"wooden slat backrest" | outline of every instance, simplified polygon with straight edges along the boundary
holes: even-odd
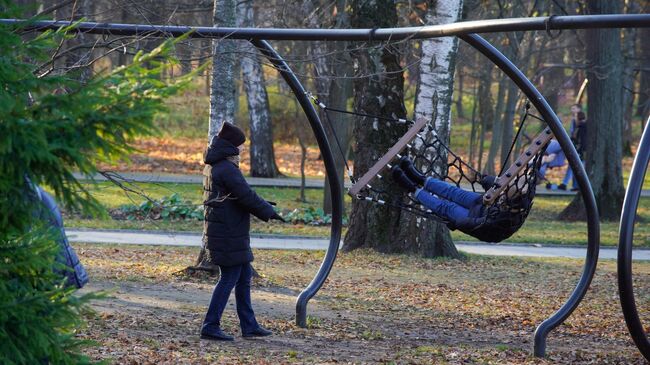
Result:
[[[423,118],[418,118],[408,131],[399,139],[397,143],[390,148],[388,152],[384,155],[362,176],[352,185],[348,192],[352,197],[356,197],[359,192],[367,186],[374,177],[403,149],[420,131],[427,123],[427,119]]]
[[[544,146],[552,139],[553,135],[549,128],[545,128],[533,141],[530,145],[505,172],[496,179],[494,184],[483,196],[483,205],[491,205],[498,197],[510,184]]]

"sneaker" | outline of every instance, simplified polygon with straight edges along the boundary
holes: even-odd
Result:
[[[201,333],[200,338],[203,339],[217,341],[234,341],[234,337],[229,335],[225,333],[219,328],[218,329],[208,330],[202,330]]]
[[[411,180],[419,185],[424,185],[426,180],[426,176],[419,172],[411,160],[408,157],[404,156],[400,159],[399,166],[405,173],[407,177]]]
[[[548,190],[552,190],[553,186],[553,184],[551,183],[547,183],[546,185],[546,189]]]
[[[411,192],[415,192],[417,188],[417,184],[410,180],[403,170],[398,166],[394,166],[392,170],[392,176],[395,181],[402,187]]]
[[[242,333],[242,337],[248,338],[253,337],[264,337],[269,336],[273,334],[273,332],[260,326],[259,327],[252,331]]]
[[[562,183],[558,185],[557,188],[559,190],[561,190],[566,191],[567,189],[567,188],[566,184]]]

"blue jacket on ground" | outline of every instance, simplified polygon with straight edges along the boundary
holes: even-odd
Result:
[[[41,201],[45,207],[45,211],[41,218],[48,220],[51,226],[57,228],[60,232],[60,236],[58,240],[60,247],[60,252],[57,260],[66,265],[69,269],[60,274],[67,276],[67,285],[74,286],[81,288],[89,281],[87,273],[74,250],[70,245],[65,232],[61,213],[53,197],[38,186],[38,193]]]
[[[237,165],[227,158],[239,154],[238,148],[228,141],[220,138],[215,138],[204,154],[204,163],[208,166],[204,167],[204,198],[205,212],[203,238],[203,244],[211,264],[222,266],[234,266],[253,261],[253,256],[250,246],[250,213],[267,222],[274,213],[274,208],[251,189]]]

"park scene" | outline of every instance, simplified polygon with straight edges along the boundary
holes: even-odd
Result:
[[[0,0],[0,81],[0,364],[644,364],[650,361],[650,224],[650,131],[650,3],[643,0],[404,1],[64,0]]]

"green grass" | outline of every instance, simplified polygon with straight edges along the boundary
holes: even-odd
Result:
[[[509,239],[510,242],[579,245],[586,244],[587,226],[585,222],[562,222],[555,218],[573,198],[566,196],[551,197],[545,196],[537,196],[530,215],[522,229]],[[159,230],[172,231],[202,231],[202,221],[170,221],[152,220],[136,221],[104,219],[82,219],[73,217],[66,219],[66,227],[101,229]],[[254,189],[264,198],[276,202],[281,209],[290,209],[312,207],[316,208],[321,207],[323,190],[317,189],[306,189],[308,203],[297,202],[299,190],[294,188],[265,188]],[[275,223],[268,223],[253,219],[252,232],[266,234],[281,234],[324,237],[329,236],[330,226],[316,226]],[[159,184],[143,183],[138,185],[151,197],[155,199],[177,192],[184,198],[198,204],[202,202],[202,190],[200,185],[192,184]],[[100,183],[90,189],[94,195],[106,208],[115,208],[122,204],[127,204],[132,202],[121,189],[109,183]],[[618,222],[601,222],[601,244],[610,246],[618,244]],[[635,245],[650,248],[650,225],[638,224],[635,231]],[[641,198],[638,215],[642,222],[650,221],[650,198]],[[474,241],[475,239],[458,231],[453,231],[452,236],[455,240]],[[140,203],[143,199],[137,196],[132,199],[136,204]],[[350,207],[350,198],[346,196],[346,212]]]

